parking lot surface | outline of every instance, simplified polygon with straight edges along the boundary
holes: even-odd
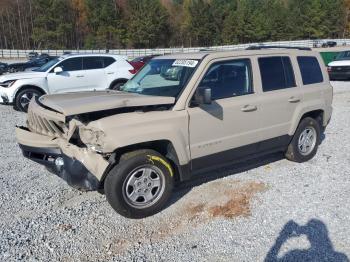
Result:
[[[117,215],[106,201],[105,196],[95,192],[83,193],[71,188],[59,178],[49,173],[41,166],[23,158],[16,143],[14,132],[15,124],[25,124],[25,114],[16,112],[9,106],[0,106],[0,218],[0,261],[13,261],[17,260],[34,261],[209,261],[276,261],[285,259],[289,261],[311,260],[348,261],[350,256],[350,82],[334,82],[334,113],[316,157],[307,163],[299,164],[290,162],[277,155],[269,156],[210,174],[210,178],[200,180],[184,185],[177,189],[168,208],[155,216],[140,220],[130,220]]]

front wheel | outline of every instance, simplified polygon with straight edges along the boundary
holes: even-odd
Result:
[[[28,111],[28,107],[31,100],[32,99],[36,97],[39,97],[43,95],[43,93],[36,89],[32,88],[27,88],[18,92],[18,93],[16,96],[14,103],[14,108],[19,111],[26,112]]]
[[[300,123],[293,137],[293,138],[288,147],[286,154],[285,154],[287,159],[292,161],[302,163],[300,162],[305,162],[311,159],[316,155],[319,143],[320,143],[321,130],[320,123],[316,120],[309,117],[305,117]]]
[[[172,167],[167,159],[157,152],[153,150],[138,150],[122,155],[120,163],[113,168],[106,177],[104,185],[105,193],[108,201],[113,208],[121,215],[128,218],[142,218],[153,215],[158,212],[164,207],[171,195],[173,187],[174,177],[174,172]]]

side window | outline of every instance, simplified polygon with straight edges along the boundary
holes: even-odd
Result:
[[[96,56],[92,57],[83,57],[83,69],[86,70],[100,69],[103,68],[103,58],[101,57]]]
[[[301,73],[304,86],[305,85],[319,83],[323,82],[323,77],[321,69],[318,61],[316,57],[300,56],[302,57],[297,57],[297,58]]]
[[[290,58],[286,56],[287,57],[266,57],[258,59],[261,76],[263,91],[265,92],[294,87],[296,86],[295,81],[294,73]]]
[[[75,71],[82,70],[82,59],[81,57],[77,57],[75,58],[70,58],[65,60],[58,65],[60,67],[62,67],[63,71]]]
[[[112,64],[116,61],[113,57],[103,57],[104,64],[104,68],[107,67]]]
[[[252,82],[251,63],[249,59],[240,59],[238,60],[233,60],[214,63],[209,69],[199,85],[200,88],[208,87],[212,89],[212,97],[214,100],[249,94],[253,92]]]

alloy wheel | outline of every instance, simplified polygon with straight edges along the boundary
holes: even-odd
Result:
[[[140,167],[132,171],[127,177],[124,183],[123,190],[123,195],[127,203],[135,208],[142,209],[150,206],[160,198],[164,191],[164,181],[165,181],[163,172],[159,168],[155,166],[148,165],[146,166]]]
[[[316,145],[317,137],[317,133],[315,129],[315,128],[310,126],[310,127],[305,128],[305,129],[300,135],[298,141],[298,149],[301,155],[306,156],[310,154],[312,152]]]

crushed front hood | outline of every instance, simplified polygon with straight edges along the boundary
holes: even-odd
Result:
[[[42,96],[39,100],[41,104],[67,116],[100,111],[120,108],[135,107],[157,105],[167,105],[175,103],[175,98],[171,97],[154,96],[144,95],[107,90],[108,91],[97,91],[61,94]]]

